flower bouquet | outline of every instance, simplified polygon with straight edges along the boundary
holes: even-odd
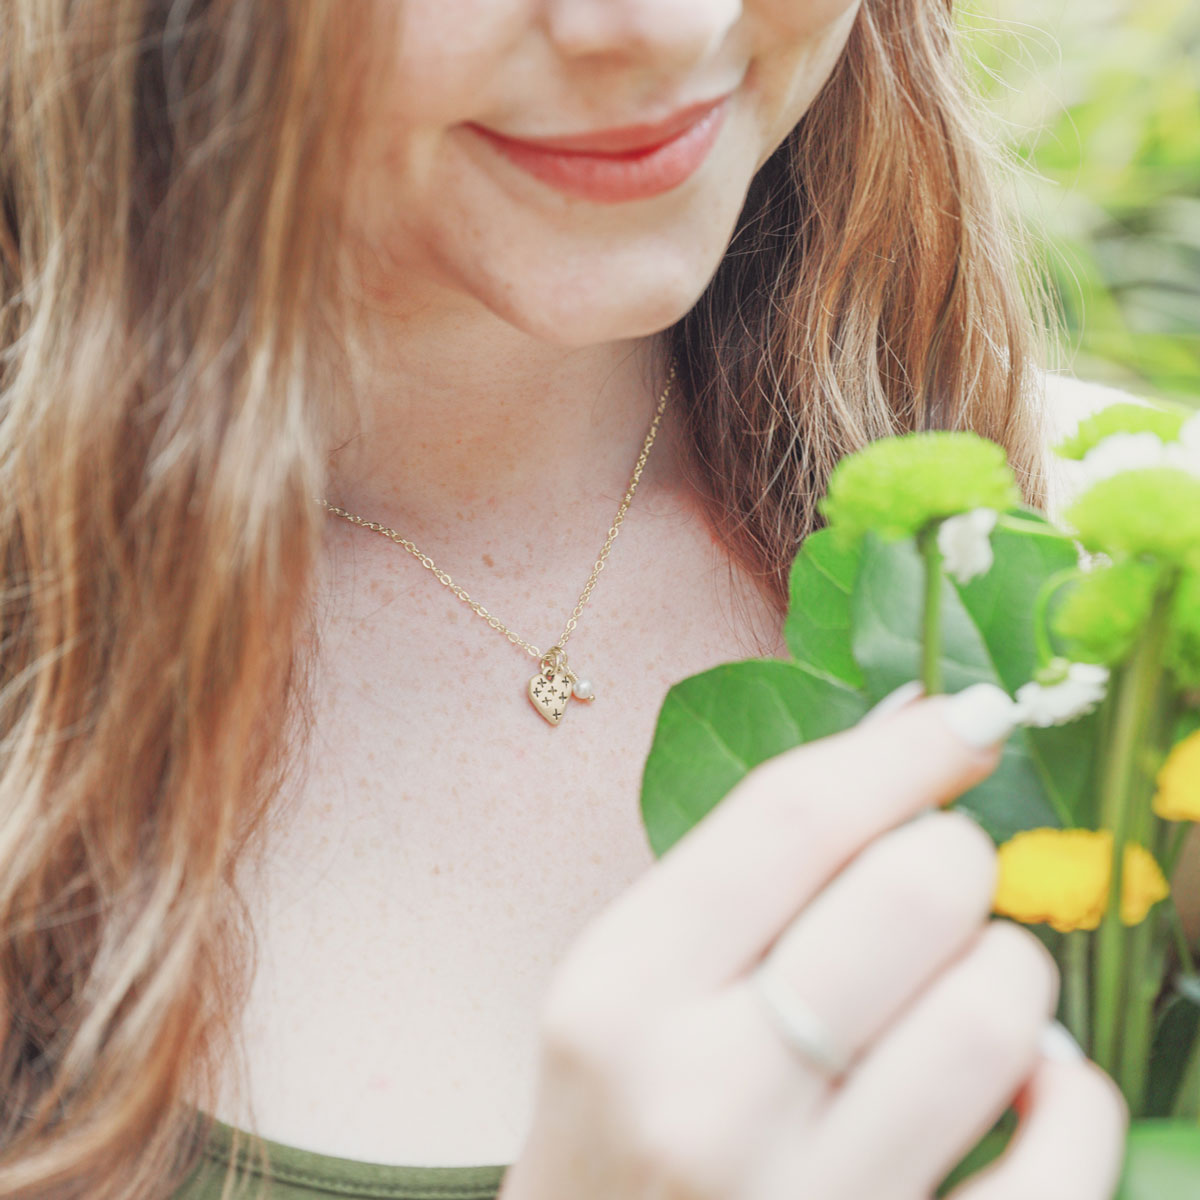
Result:
[[[888,692],[916,677],[930,694],[988,681],[1009,692],[1021,720],[992,775],[955,801],[985,828],[999,847],[994,913],[1027,924],[1057,957],[1062,980],[1058,1017],[1121,1088],[1133,1115],[1119,1200],[1161,1200],[1200,1195],[1200,977],[1172,895],[1171,882],[1187,833],[1200,817],[1200,415],[1175,407],[1116,404],[1089,417],[1055,452],[1076,462],[1083,483],[1063,514],[1064,529],[1023,504],[1002,447],[969,432],[936,431],[882,439],[839,462],[820,507],[828,526],[807,538],[792,565],[785,636],[791,658],[733,661],[679,682],[664,699],[643,777],[642,815],[651,846],[659,856],[719,802],[753,766],[791,747],[846,729]],[[1017,1122],[1011,1108],[942,1185],[939,1195],[1002,1151]]]

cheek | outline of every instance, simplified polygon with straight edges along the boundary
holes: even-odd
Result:
[[[353,144],[349,151],[351,223],[357,235],[368,240],[395,223],[396,206],[424,193],[433,185],[443,136],[448,128],[492,111],[502,90],[503,68],[528,34],[530,0],[376,0],[379,15],[370,28],[369,74]]]
[[[804,4],[779,0],[765,0],[760,6],[760,18],[769,35],[766,44],[772,47],[760,59],[760,85],[764,96],[768,125],[765,134],[767,150],[760,159],[760,166],[804,115],[832,73],[847,44],[861,5],[861,0],[816,0]]]
[[[769,29],[776,40],[791,43],[822,37],[827,30],[844,22],[848,13],[857,11],[859,0],[755,0],[746,7],[756,14],[761,24]]]
[[[396,11],[396,0],[380,0],[391,8],[381,27],[389,30],[378,52],[376,111],[390,129],[445,126],[477,115],[489,104],[489,92],[528,32],[532,0],[405,0]]]

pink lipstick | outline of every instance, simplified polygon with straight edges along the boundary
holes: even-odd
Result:
[[[729,106],[730,94],[716,100],[693,105],[660,122],[559,137],[531,139],[514,138],[475,123],[466,125],[509,161],[558,191],[600,203],[618,203],[657,196],[678,186],[695,173],[706,158],[719,133]]]

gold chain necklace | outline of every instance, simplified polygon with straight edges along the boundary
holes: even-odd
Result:
[[[659,399],[656,412],[628,486],[600,554],[558,641],[544,653],[508,628],[432,562],[431,558],[394,530],[358,516],[319,498],[318,502],[331,513],[359,526],[387,537],[415,556],[445,586],[513,644],[521,647],[538,660],[539,670],[528,682],[527,695],[535,710],[552,726],[557,726],[565,713],[569,699],[592,701],[596,696],[590,681],[576,674],[569,668],[564,647],[594,587],[631,502],[657,433],[676,375],[676,366],[672,360],[666,385]]]

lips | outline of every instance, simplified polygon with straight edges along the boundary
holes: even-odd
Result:
[[[679,186],[699,168],[717,138],[730,104],[732,94],[684,108],[662,121],[579,134],[530,139],[515,138],[478,124],[470,123],[466,127],[514,166],[562,192],[599,203],[619,203],[656,196]]]
[[[729,97],[722,97],[689,106],[656,123],[646,123],[564,137],[509,139],[544,150],[609,155],[644,153],[676,137]]]

